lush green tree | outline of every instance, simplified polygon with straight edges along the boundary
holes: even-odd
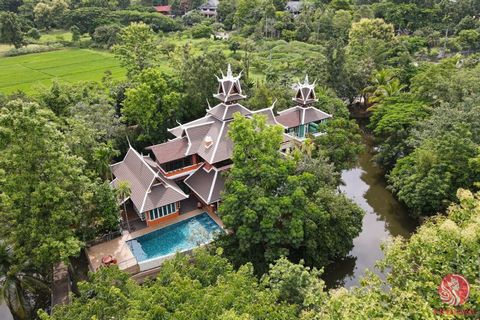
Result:
[[[264,117],[254,117],[253,121],[237,115],[230,127],[229,133],[234,145],[232,161],[234,165],[228,174],[224,199],[219,209],[219,213],[226,226],[233,231],[234,235],[224,237],[220,243],[224,243],[228,254],[236,264],[241,264],[245,261],[252,261],[261,272],[266,266],[264,262],[270,262],[283,255],[288,256],[296,260],[304,259],[308,265],[325,265],[329,259],[346,254],[351,248],[353,238],[358,234],[363,213],[360,209],[342,195],[335,192],[334,187],[326,184],[327,181],[335,181],[334,177],[326,180],[325,176],[329,171],[315,169],[321,162],[311,165],[303,164],[299,166],[298,161],[291,157],[283,158],[278,155],[282,138],[280,127],[266,125]],[[326,226],[343,225],[337,230]],[[307,156],[307,162],[313,160]]]
[[[35,28],[31,28],[26,34],[26,36],[30,38],[35,40],[39,40],[41,36],[39,30]]]
[[[123,215],[124,215],[126,219],[127,228],[130,232],[130,225],[127,212],[126,203],[131,194],[131,189],[130,185],[128,181],[119,181],[118,185],[117,186],[117,193],[119,200],[123,205]]]
[[[363,147],[361,133],[358,125],[355,121],[344,118],[333,118],[320,126],[319,130],[325,133],[315,138],[315,142],[317,147],[317,153],[329,159],[334,163],[337,170],[339,171],[351,168],[357,163],[358,155],[363,151]]]
[[[391,51],[395,43],[394,29],[392,25],[387,23],[381,19],[362,19],[358,22],[353,23],[349,33],[349,40],[346,49],[347,56],[346,63],[346,68],[349,75],[350,82],[356,92],[359,92],[367,86],[367,81],[373,74],[375,70],[380,70],[387,62],[388,58],[392,55]]]
[[[262,18],[261,1],[259,0],[238,0],[234,17],[235,25],[240,28],[245,27],[247,28],[246,33],[252,33],[254,27],[258,21]]]
[[[129,88],[125,91],[125,97],[122,110],[122,118],[124,122],[134,125],[138,125],[141,131],[138,140],[148,142],[154,144],[167,138],[167,129],[173,125],[183,100],[183,95],[176,90],[178,87],[178,79],[166,75],[156,68],[150,68],[142,71],[138,76],[133,87]]]
[[[234,24],[234,18],[236,11],[237,4],[237,0],[220,0],[217,9],[217,18],[219,22],[222,22],[227,30],[231,30]]]
[[[70,151],[54,115],[51,111],[40,108],[37,104],[14,100],[2,106],[0,113],[1,152],[0,163],[0,187],[2,191],[0,206],[0,228],[5,242],[11,245],[18,261],[25,261],[28,256],[37,267],[48,267],[54,262],[67,261],[69,257],[77,254],[82,246],[82,240],[88,240],[91,234],[95,232],[102,220],[119,214],[112,195],[106,203],[95,202],[96,195],[100,195],[102,185],[83,174],[84,161]],[[102,191],[113,193],[108,187]],[[108,199],[102,195],[102,201]]]
[[[118,39],[117,38],[121,28],[119,25],[113,24],[111,25],[103,25],[96,28],[92,36],[92,39],[97,46],[104,48],[110,48],[117,43]]]
[[[188,107],[182,108],[179,119],[181,121],[187,121],[192,120],[204,115],[205,109],[208,101],[212,101],[212,95],[216,92],[218,85],[217,79],[213,76],[226,68],[226,58],[222,51],[211,51],[203,52],[198,55],[194,55],[191,51],[189,47],[177,48],[174,54],[176,58],[173,63],[179,74],[184,86],[184,90],[186,97],[185,101]]]
[[[211,26],[204,24],[198,24],[190,28],[192,38],[208,38],[213,34],[213,30]]]
[[[72,26],[70,29],[71,34],[72,32],[72,40],[73,42],[77,42],[79,41],[81,37],[80,30],[77,26]]]
[[[448,103],[452,105],[470,98],[477,95],[480,89],[480,65],[476,64],[470,65],[462,65],[461,56],[441,60],[440,63],[430,63],[422,65],[420,71],[411,79],[411,91],[420,99],[430,103],[436,106],[442,103]]]
[[[80,284],[81,295],[69,305],[55,307],[51,316],[42,311],[41,319],[85,319],[114,317],[121,319],[154,319],[158,318],[179,319],[292,319],[296,317],[297,307],[279,300],[278,296],[283,292],[282,288],[293,282],[304,284],[304,288],[297,290],[307,297],[313,296],[316,289],[321,289],[323,284],[317,277],[316,273],[310,274],[308,269],[291,267],[287,261],[282,261],[280,267],[274,267],[277,272],[272,275],[272,286],[266,278],[262,283],[254,276],[251,264],[247,264],[235,271],[232,266],[225,258],[217,254],[211,255],[202,250],[198,250],[192,255],[179,255],[173,259],[165,262],[155,281],[146,282],[141,286],[135,282],[125,273],[119,271],[116,267],[104,268],[92,275],[92,282]]]
[[[469,166],[469,161],[479,155],[478,145],[472,142],[472,133],[463,125],[456,125],[451,132],[445,132],[439,136],[426,139],[409,155],[397,161],[397,164],[390,174],[388,180],[397,196],[411,209],[412,216],[417,217],[432,215],[443,209],[451,202],[455,200],[456,189],[460,187],[470,187],[474,182],[479,181],[480,176],[475,167]]]
[[[133,23],[121,31],[118,36],[118,44],[113,47],[113,50],[116,56],[127,70],[130,77],[131,77],[145,69],[154,65],[158,57],[157,43],[155,34],[149,26],[142,22],[140,23]]]
[[[388,170],[392,169],[398,159],[408,155],[413,149],[409,142],[411,132],[420,122],[425,120],[429,114],[429,109],[425,103],[417,101],[407,94],[405,94],[397,97],[386,99],[381,103],[377,104],[373,112],[369,126],[373,131],[374,135],[379,146],[378,152],[375,156],[376,161]]]
[[[68,3],[64,0],[45,0],[37,3],[34,8],[34,20],[36,25],[40,28],[44,28],[48,30],[52,27],[60,25],[60,20],[64,14],[68,11]]]
[[[466,50],[474,50],[480,47],[480,32],[476,30],[463,30],[459,32],[458,37],[463,49]]]
[[[229,50],[231,50],[235,55],[236,53],[236,51],[240,49],[240,42],[235,40],[231,40],[233,41],[229,41]]]
[[[0,42],[5,42],[3,43],[11,44],[15,46],[15,48],[20,48],[23,44],[23,38],[22,25],[21,21],[17,15],[17,14],[10,12],[0,12]]]
[[[48,294],[49,288],[45,279],[37,272],[33,266],[26,263],[17,264],[12,248],[3,242],[0,242],[0,300],[5,302],[9,309],[15,320],[22,320],[33,319],[35,310],[40,306],[38,296]]]

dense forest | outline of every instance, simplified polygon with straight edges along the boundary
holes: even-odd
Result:
[[[480,261],[480,0],[302,0],[299,13],[289,11],[285,0],[219,0],[216,17],[205,17],[198,8],[204,1],[124,0],[0,0],[0,46],[8,48],[0,53],[0,91],[0,294],[15,319],[418,319],[454,318],[458,309],[441,303],[436,290],[444,274],[458,273],[470,280],[470,298],[461,308],[471,316],[480,317]],[[170,139],[167,129],[203,116],[217,87],[216,77],[229,62],[236,73],[243,70],[243,86],[248,98],[242,103],[255,111],[273,105],[277,112],[292,106],[292,84],[307,76],[316,81],[316,106],[334,117],[321,127],[325,134],[309,138],[285,157],[277,156],[283,134],[280,128],[266,125],[264,117],[235,118],[229,135],[234,143],[233,168],[229,173],[219,215],[232,233],[219,238],[210,246],[166,262],[158,276],[140,285],[113,266],[89,275],[88,280],[73,277],[72,304],[49,309],[53,266],[63,261],[75,276],[76,261],[86,246],[119,231],[120,194],[110,187],[110,164],[124,155],[130,143],[138,149]],[[377,263],[387,274],[385,279],[372,273],[366,276],[359,287],[329,289],[321,278],[325,266],[348,254],[362,227],[363,210],[340,191],[342,171],[355,166],[365,132],[373,136],[376,147],[374,162],[383,168],[388,187],[420,225],[410,239],[394,238],[384,244],[385,258]],[[86,50],[113,58],[121,67],[120,74],[104,68],[99,81],[85,78],[69,82],[53,76],[38,84],[8,65],[9,58],[25,57],[32,68],[41,51],[69,54]],[[171,5],[169,17],[154,11],[156,5]],[[2,87],[25,80],[25,85],[3,93]],[[46,69],[53,59],[38,67]],[[360,127],[355,118],[365,119]]]

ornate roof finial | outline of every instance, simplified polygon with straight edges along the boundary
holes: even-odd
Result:
[[[227,64],[227,71],[226,75],[222,74],[222,78],[217,77],[217,81],[219,82],[219,86],[217,92],[214,96],[215,97],[220,100],[224,103],[232,103],[241,99],[247,98],[242,94],[242,90],[240,82],[240,78],[242,73],[236,76],[233,75],[231,64]]]
[[[311,84],[309,83],[308,74],[306,74],[303,83],[299,81],[295,87],[294,85],[294,90],[296,90],[296,92],[295,97],[292,99],[302,106],[308,106],[317,101],[314,90],[316,81],[315,81]]]
[[[304,85],[308,85],[309,83],[308,74],[306,74],[305,77],[304,81]]]

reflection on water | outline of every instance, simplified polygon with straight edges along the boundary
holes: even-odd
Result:
[[[341,286],[350,287],[358,284],[367,269],[380,274],[379,270],[375,268],[375,262],[383,257],[383,253],[380,247],[382,242],[390,236],[399,236],[408,237],[414,230],[417,225],[415,221],[409,218],[405,207],[394,198],[390,191],[386,189],[386,183],[381,169],[372,162],[372,146],[371,139],[366,136],[364,140],[367,147],[367,151],[360,156],[358,166],[354,169],[341,172],[344,185],[339,189],[366,211],[362,224],[363,226],[360,235],[352,241],[354,246],[347,257],[335,262],[326,268],[324,276],[327,286],[331,288]]]

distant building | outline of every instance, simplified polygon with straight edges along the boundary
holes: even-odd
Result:
[[[206,16],[211,17],[215,17],[217,14],[217,10],[219,2],[219,0],[206,0],[208,1],[199,7],[200,13]]]
[[[124,201],[131,201],[138,216],[150,226],[180,214],[180,208],[187,198],[193,198],[203,210],[212,214],[216,213],[225,184],[224,172],[230,169],[232,162],[233,143],[227,135],[235,113],[251,119],[255,114],[265,116],[268,124],[282,126],[284,130],[281,151],[285,151],[308,136],[321,134],[318,130],[318,125],[332,116],[314,107],[313,103],[317,101],[314,90],[314,83],[310,84],[306,76],[304,82],[295,84],[296,93],[293,99],[297,105],[281,112],[276,116],[272,106],[253,112],[238,102],[246,98],[242,91],[240,80],[241,75],[234,76],[229,65],[226,75],[222,74],[222,78],[217,78],[219,83],[217,93],[213,96],[220,101],[215,107],[209,107],[203,117],[167,130],[175,137],[167,142],[147,147],[154,157],[142,155],[130,147],[123,161],[110,166],[115,179],[111,183],[116,188],[120,181],[128,181],[131,187],[131,196]]]
[[[171,16],[171,6],[169,5],[164,5],[160,6],[156,6],[154,7],[156,12],[167,16]]]
[[[288,1],[285,7],[285,10],[295,15],[298,15],[301,11],[302,1]]]

